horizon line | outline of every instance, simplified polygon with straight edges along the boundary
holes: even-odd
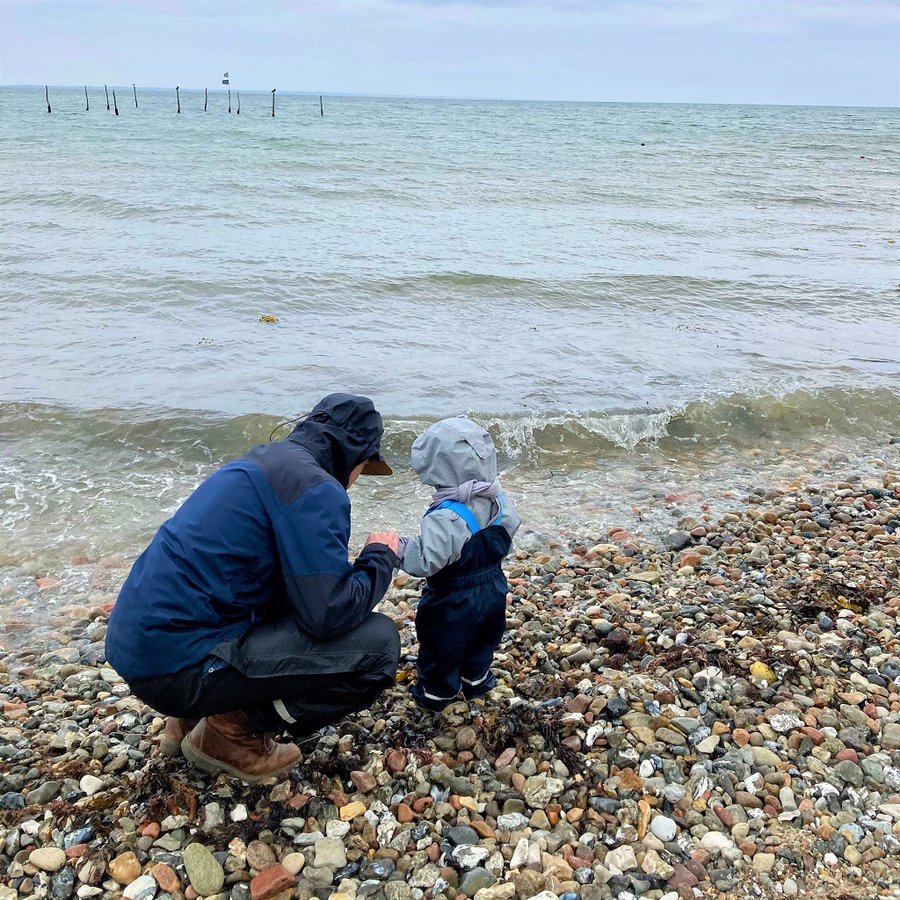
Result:
[[[634,105],[790,107],[801,108],[870,109],[898,110],[900,105],[848,104],[817,102],[765,102],[757,101],[625,100],[541,99],[522,97],[500,97],[469,95],[447,95],[372,93],[349,91],[332,91],[288,89],[274,88],[276,92],[287,95],[334,97],[372,99],[463,101],[469,102]],[[48,87],[77,90],[93,87],[98,89],[105,85],[99,84],[0,83],[0,89],[23,89]],[[200,92],[207,91],[225,93],[239,90],[236,86],[196,87],[183,87],[179,85],[178,90]],[[140,88],[145,91],[176,91],[176,86],[145,85]],[[244,88],[245,93],[272,94],[273,88]],[[107,83],[106,87],[137,87],[136,83]]]

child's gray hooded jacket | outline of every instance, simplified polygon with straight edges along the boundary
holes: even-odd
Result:
[[[496,450],[489,434],[480,426],[466,418],[452,418],[440,421],[426,430],[412,445],[411,462],[421,481],[441,492],[474,482],[489,484],[497,481]],[[458,560],[471,534],[469,527],[459,515],[449,509],[437,509],[422,519],[420,536],[402,541],[400,552],[403,570],[417,577],[429,577]],[[503,513],[498,523],[493,521],[499,511],[499,501],[483,496],[474,496],[465,503],[482,527],[492,524],[502,524],[512,539],[521,524],[521,519],[511,499],[503,493]]]

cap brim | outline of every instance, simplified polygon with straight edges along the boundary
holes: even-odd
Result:
[[[362,471],[362,475],[381,476],[389,476],[393,474],[393,470],[385,461],[373,458],[367,461]]]

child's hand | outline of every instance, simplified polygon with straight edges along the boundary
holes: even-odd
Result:
[[[366,546],[373,544],[380,544],[388,547],[393,551],[396,556],[399,553],[400,539],[396,533],[390,532],[377,532],[369,535],[366,541]]]

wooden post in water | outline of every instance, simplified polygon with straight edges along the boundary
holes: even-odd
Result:
[[[276,89],[272,89],[272,117],[275,117],[275,97]]]
[[[133,84],[133,92],[135,108],[138,108],[138,102],[136,92],[136,87],[134,83]]]
[[[229,87],[228,94],[228,111],[229,115],[232,111],[231,100],[231,92]]]
[[[116,117],[117,116],[119,115],[117,104],[115,90],[113,90],[113,105]]]
[[[178,86],[176,86],[176,93],[177,113],[179,114],[181,113],[180,104],[180,97],[179,90],[180,90]]]
[[[207,112],[208,104],[208,90],[206,87],[204,90],[204,112]]]
[[[88,93],[86,85],[85,84],[84,88],[86,103],[86,112],[90,110]]]
[[[106,96],[107,110],[109,111],[110,109],[109,94],[107,85],[104,85],[105,92]]]
[[[323,99],[322,95],[320,95],[320,115],[324,117],[324,110]]]
[[[49,115],[52,112],[50,103],[49,98],[48,86],[45,85],[45,98],[47,105],[47,111]]]
[[[240,113],[240,96],[238,91],[237,94],[237,105],[236,114],[239,115]]]

